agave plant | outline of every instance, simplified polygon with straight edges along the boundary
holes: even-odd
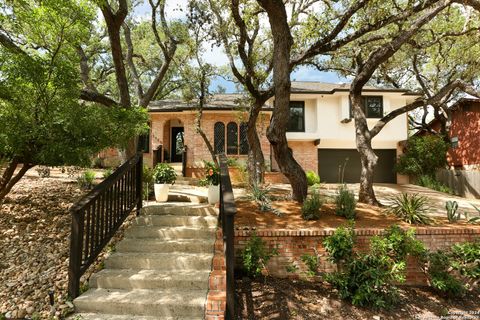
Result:
[[[467,218],[468,223],[476,224],[480,223],[480,208],[472,204],[473,207],[475,208],[479,215],[471,218],[470,219],[467,212],[465,212],[466,220]]]
[[[427,205],[427,198],[416,194],[411,194],[403,193],[391,199],[392,202],[391,207],[387,209],[387,212],[395,215],[404,221],[411,224],[429,224],[433,221],[427,214],[429,208]]]

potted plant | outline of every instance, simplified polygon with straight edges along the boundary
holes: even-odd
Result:
[[[201,185],[208,186],[208,204],[214,204],[219,202],[220,192],[220,174],[218,166],[212,162],[204,161],[205,167],[205,178],[201,180]]]
[[[170,185],[174,183],[176,179],[176,174],[174,169],[169,165],[165,163],[160,163],[155,166],[153,174],[155,198],[157,202],[166,202],[168,199],[168,194]]]

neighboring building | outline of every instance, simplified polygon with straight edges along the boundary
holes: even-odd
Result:
[[[344,182],[358,182],[360,173],[360,160],[356,148],[354,126],[350,113],[349,92],[349,84],[334,84],[319,82],[292,82],[290,119],[287,137],[294,156],[305,170],[312,170],[319,173],[322,181],[329,182],[339,182],[339,167],[344,165],[347,158],[344,176]],[[186,145],[186,176],[198,176],[202,174],[202,160],[210,160],[211,157],[200,135],[195,132],[194,123],[197,113],[195,105],[179,101],[166,100],[153,102],[149,107],[151,133],[142,139],[145,162],[152,165],[154,161],[182,162],[182,149]],[[248,149],[245,121],[247,117],[246,108],[238,105],[241,94],[216,94],[203,109],[202,128],[215,148],[217,152],[226,152],[227,156],[246,161]],[[372,144],[379,158],[375,178],[376,182],[397,183],[397,176],[393,169],[396,160],[399,141],[407,140],[407,115],[403,114],[386,125],[380,134],[375,137]],[[382,116],[413,101],[417,97],[406,90],[365,87],[363,92],[368,124],[372,125]],[[274,171],[278,170],[270,145],[266,137],[266,130],[269,124],[273,103],[272,98],[265,105],[259,117],[257,127],[268,169]]]
[[[450,167],[454,169],[473,170],[480,170],[480,100],[475,98],[471,99],[464,98],[459,100],[456,104],[451,107],[452,111],[451,126],[449,131],[449,135],[451,142],[451,146],[447,154],[447,160]],[[438,131],[440,127],[439,120],[433,120],[430,124],[431,128]]]

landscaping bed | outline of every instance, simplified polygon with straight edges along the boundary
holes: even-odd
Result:
[[[347,223],[347,219],[335,214],[335,205],[332,203],[323,204],[319,219],[307,221],[302,219],[301,212],[301,205],[294,201],[284,200],[272,202],[272,207],[280,211],[281,215],[277,215],[271,212],[261,212],[254,201],[244,200],[236,200],[237,212],[235,218],[235,225],[237,229],[250,228],[252,227],[258,229],[266,228],[271,229],[290,229],[294,230],[305,229],[316,229],[335,228]],[[411,225],[392,215],[385,214],[383,208],[359,203],[357,205],[355,222],[356,228],[385,228],[395,224],[405,227],[414,227],[417,225]],[[455,223],[449,223],[446,217],[435,217],[435,223],[431,226],[442,226],[457,229],[466,227],[473,228],[480,228],[480,226],[469,224],[464,221],[459,221]]]
[[[236,288],[237,314],[240,319],[328,319],[356,319],[360,320],[367,319],[440,319],[441,315],[445,318],[450,315],[450,319],[478,319],[480,310],[480,292],[475,291],[463,298],[449,299],[438,295],[427,288],[401,287],[399,293],[398,304],[390,310],[378,310],[353,306],[351,303],[341,300],[336,291],[326,283],[268,277],[265,279],[251,280],[247,278],[241,278],[236,280]]]
[[[75,180],[55,174],[54,178],[38,178],[33,171],[31,175],[23,178],[6,198],[0,209],[0,317],[15,318],[32,317],[38,319],[46,319],[50,317],[49,291],[54,291],[55,309],[54,314],[58,319],[72,310],[73,305],[68,299],[67,295],[70,231],[71,217],[69,211],[70,206],[82,197],[88,191],[79,188]],[[102,267],[103,261],[108,254],[106,249],[84,275],[83,280],[86,281],[94,271]],[[112,249],[112,244],[121,238],[123,232],[119,232],[108,248]],[[122,226],[121,230],[125,229],[127,223]]]

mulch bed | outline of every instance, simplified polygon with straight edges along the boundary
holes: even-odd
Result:
[[[402,287],[399,292],[400,297],[396,305],[389,310],[376,310],[353,306],[348,302],[341,300],[335,290],[325,283],[300,280],[270,278],[251,280],[247,278],[237,279],[236,284],[237,288],[236,292],[237,314],[237,319],[277,319],[281,320],[292,319],[298,320],[302,319],[340,319],[344,320],[355,319],[361,320],[368,319],[440,319],[443,315],[444,319],[480,319],[480,292],[471,292],[464,298],[454,300],[439,296],[427,288]]]
[[[282,214],[279,216],[271,212],[261,212],[255,202],[243,199],[236,200],[237,212],[235,219],[235,226],[241,229],[246,227],[260,229],[290,229],[294,230],[303,229],[314,229],[335,228],[347,224],[347,219],[335,214],[335,205],[332,203],[327,203],[322,206],[320,218],[319,220],[304,221],[301,215],[301,205],[295,201],[287,200],[272,201],[272,207],[279,210]],[[406,227],[426,226],[424,225],[411,225],[401,220],[395,216],[386,214],[384,208],[358,203],[356,211],[355,228],[378,228],[382,229],[395,224]],[[480,228],[480,225],[469,224],[463,221],[453,223],[449,223],[447,218],[435,217],[435,223],[429,226],[446,227],[454,229],[463,228],[467,226],[470,228]]]

